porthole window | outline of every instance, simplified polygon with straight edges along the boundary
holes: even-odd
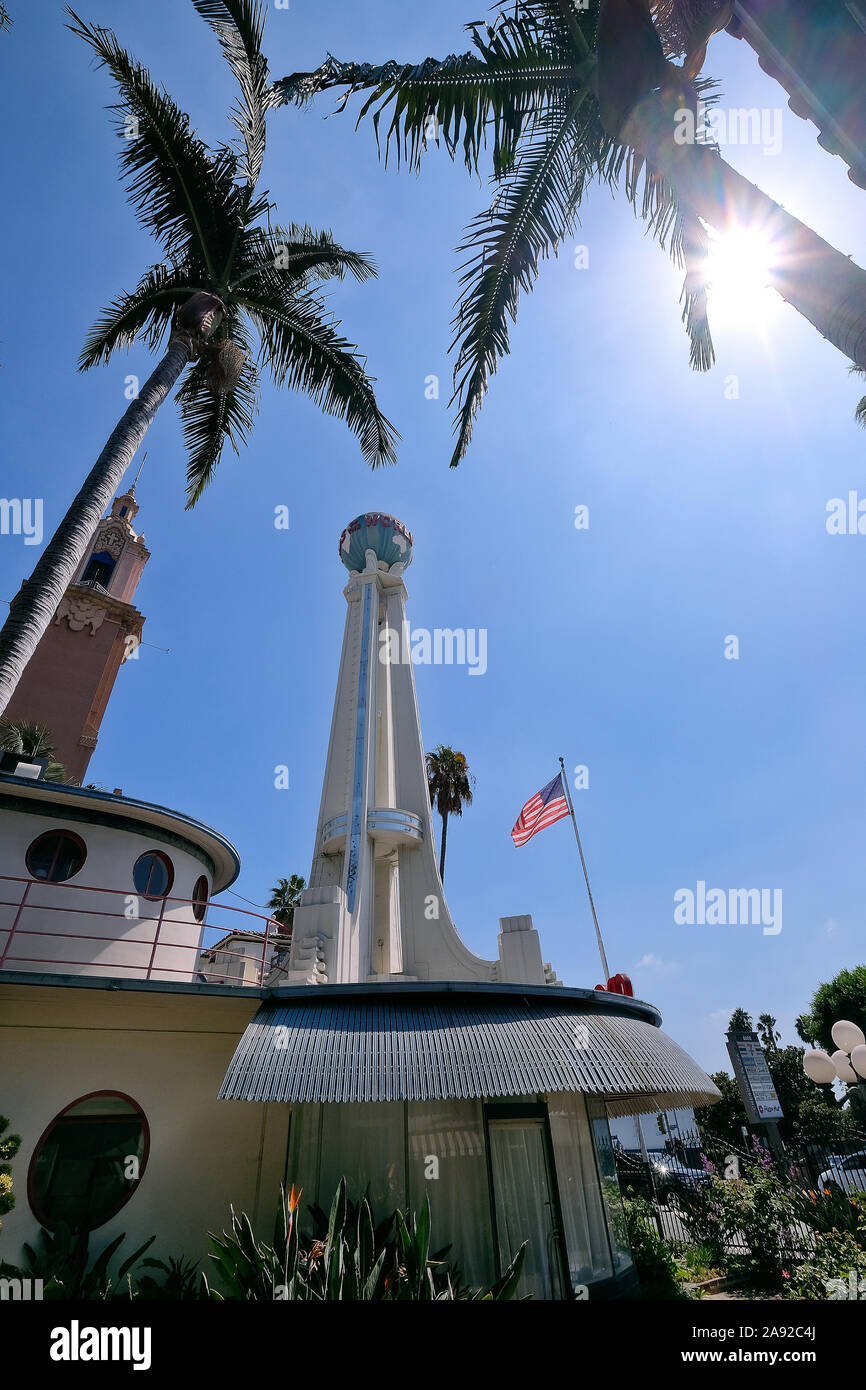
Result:
[[[208,904],[209,886],[207,877],[203,874],[197,880],[193,890],[192,901],[192,910],[196,921],[200,922],[204,920]]]
[[[133,882],[138,893],[150,899],[161,898],[167,896],[173,884],[174,876],[173,866],[168,856],[159,851],[151,851],[142,855],[137,859],[133,868]]]
[[[28,871],[32,878],[57,883],[65,881],[74,876],[82,868],[87,856],[86,846],[78,836],[67,830],[54,830],[42,834],[33,841],[27,850],[25,860]]]
[[[131,1198],[145,1170],[149,1148],[149,1132],[145,1114],[130,1097],[116,1092],[92,1093],[72,1103],[53,1120],[36,1147],[28,1173],[28,1199],[35,1217],[50,1231],[64,1223],[75,1231],[91,1231],[109,1221]]]

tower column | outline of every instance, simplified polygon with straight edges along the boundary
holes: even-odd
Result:
[[[400,522],[379,512],[357,517],[342,534],[339,550],[350,579],[344,591],[348,607],[310,881],[295,910],[288,982],[357,983],[397,978],[408,980],[545,980],[537,938],[529,918],[521,919],[521,939],[509,936],[500,962],[487,961],[471,953],[461,939],[449,914],[437,862],[405,604],[404,574],[412,558],[412,536]]]
[[[364,980],[372,969],[373,945],[371,935],[375,906],[375,869],[373,845],[367,830],[368,815],[376,782],[378,731],[377,689],[379,594],[377,558],[373,551],[368,551],[365,572],[357,577],[347,596],[356,607],[357,617],[353,625],[357,631],[356,687],[352,736],[351,775],[342,884],[346,905],[337,943],[336,982]]]

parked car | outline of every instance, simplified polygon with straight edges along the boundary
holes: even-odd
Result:
[[[831,1166],[819,1175],[819,1187],[834,1190],[851,1195],[859,1191],[866,1191],[866,1150],[861,1150],[844,1157],[831,1156]]]
[[[697,1191],[711,1181],[711,1174],[702,1167],[692,1165],[673,1155],[663,1154],[651,1157],[651,1163],[656,1191],[659,1201],[664,1202],[671,1198]]]

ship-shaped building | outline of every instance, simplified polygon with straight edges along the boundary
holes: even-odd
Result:
[[[3,1108],[24,1140],[16,1165],[19,1205],[3,1220],[5,1256],[59,1219],[91,1229],[95,1249],[121,1231],[203,1259],[207,1231],[222,1229],[231,1202],[269,1239],[281,1181],[304,1189],[303,1205],[327,1206],[341,1176],[355,1198],[367,1194],[378,1217],[431,1200],[434,1249],[447,1245],[464,1281],[476,1287],[496,1281],[525,1243],[521,1292],[542,1299],[621,1297],[635,1288],[608,1119],[713,1102],[719,1094],[709,1076],[663,1031],[654,1005],[605,990],[567,987],[557,979],[529,916],[501,917],[496,955],[483,959],[466,948],[451,919],[437,863],[412,661],[401,650],[413,538],[394,517],[371,512],[353,520],[340,537],[346,618],[311,871],[289,934],[274,921],[234,915],[209,900],[235,880],[240,860],[225,836],[181,814],[119,795],[47,783],[23,766],[0,776],[0,1022],[5,1076]]]

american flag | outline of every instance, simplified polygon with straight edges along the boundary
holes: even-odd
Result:
[[[513,841],[518,848],[523,845],[536,833],[570,813],[560,773],[553,780],[526,802],[511,833]]]

